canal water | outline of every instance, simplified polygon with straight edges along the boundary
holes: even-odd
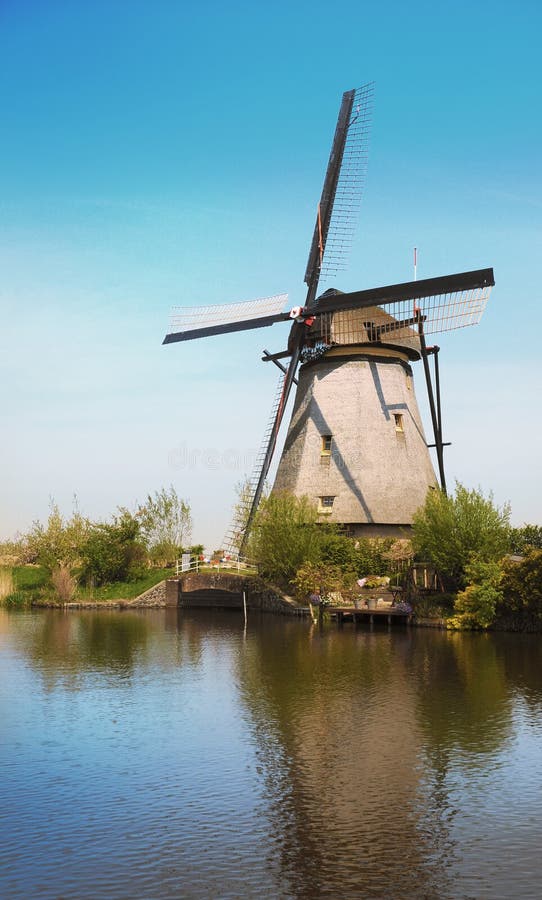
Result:
[[[542,640],[539,636],[459,634],[420,629],[313,627],[307,622],[253,614],[245,630],[238,613],[183,613],[176,610],[64,613],[60,611],[0,612],[0,813],[1,829],[0,896],[6,900],[159,900],[173,898],[539,898],[542,891]]]

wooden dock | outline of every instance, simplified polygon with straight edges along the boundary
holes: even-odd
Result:
[[[365,608],[357,609],[350,606],[343,607],[328,607],[327,611],[332,617],[336,618],[338,624],[342,626],[345,621],[352,621],[356,624],[361,623],[367,623],[372,625],[376,622],[386,623],[390,626],[393,624],[410,625],[412,620],[412,613],[409,613],[389,607],[382,607],[373,609]]]

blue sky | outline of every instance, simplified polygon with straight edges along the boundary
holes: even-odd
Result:
[[[448,479],[493,491],[498,502],[511,501],[514,523],[542,522],[540,364],[542,232],[540,70],[542,9],[538,3],[277,3],[264,7],[255,3],[25,0],[0,0],[0,303],[2,318],[0,357],[3,433],[0,451],[0,536],[6,537],[46,516],[51,495],[68,514],[76,493],[83,513],[102,518],[170,482],[192,503],[196,537],[211,548],[220,543],[237,483],[247,471],[265,425],[276,379],[270,366],[259,363],[261,348],[282,349],[286,334],[279,329],[162,348],[170,306],[242,300],[287,291],[293,305],[304,301],[303,277],[315,212],[342,92],[374,79],[376,90],[368,174],[358,232],[348,271],[335,283],[347,291],[411,278],[413,245],[419,246],[419,278],[494,265],[497,284],[480,326],[443,336],[441,355]],[[418,397],[423,395],[422,372],[417,370]]]

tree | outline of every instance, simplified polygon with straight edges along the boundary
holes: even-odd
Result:
[[[519,614],[523,620],[533,619],[538,626],[542,620],[542,549],[532,548],[526,552],[525,556],[520,562],[509,559],[505,560],[503,580],[502,584],[504,596],[498,610],[499,617],[505,617]]]
[[[140,523],[131,513],[121,508],[111,523],[93,524],[82,550],[83,569],[81,575],[84,580],[91,581],[97,585],[114,582],[136,580],[144,571],[147,558],[146,549],[140,538]]]
[[[50,505],[49,517],[45,526],[38,521],[34,522],[26,540],[29,559],[38,563],[50,574],[54,571],[63,568],[70,570],[80,562],[82,548],[87,538],[91,526],[89,520],[83,517],[77,508],[76,501],[71,519],[63,519],[58,506],[53,499]]]
[[[317,505],[306,496],[297,497],[287,492],[271,493],[262,503],[256,515],[249,542],[249,554],[265,577],[284,586],[288,585],[302,565],[309,562],[317,563],[320,557],[323,529],[318,523]]]
[[[491,494],[486,499],[480,490],[469,490],[457,482],[455,495],[448,496],[439,490],[429,490],[425,504],[414,516],[412,540],[415,550],[434,564],[451,591],[467,586],[466,569],[473,555],[483,561],[496,561],[502,558],[509,548],[509,505],[500,508],[495,505]]]
[[[530,549],[542,549],[542,526],[530,524],[526,524],[519,528],[512,528],[510,534],[510,544],[511,552],[515,554],[522,554]]]
[[[154,563],[166,565],[173,563],[180,555],[184,546],[189,544],[191,539],[192,521],[190,506],[186,501],[179,497],[172,484],[169,489],[163,488],[152,495],[148,495],[145,504],[141,505],[136,514],[140,524],[142,538],[146,545],[152,559]]]

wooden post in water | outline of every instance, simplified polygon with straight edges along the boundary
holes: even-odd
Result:
[[[243,599],[244,619],[245,626],[246,628],[247,620],[247,614],[246,597],[246,593],[243,589]]]

